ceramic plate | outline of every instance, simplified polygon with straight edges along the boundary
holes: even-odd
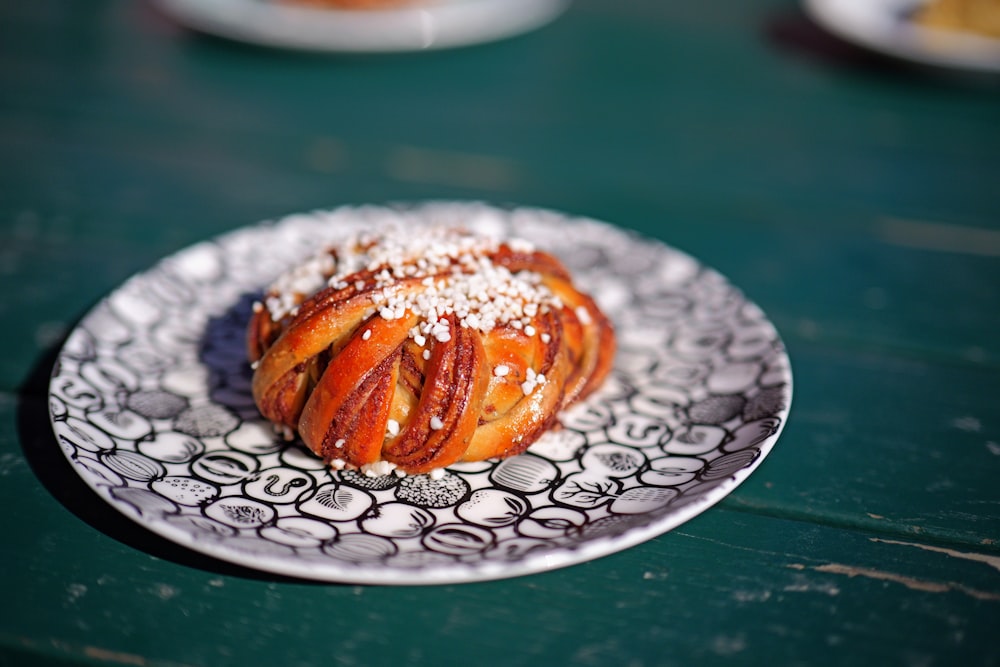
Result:
[[[198,30],[232,39],[274,47],[333,52],[391,52],[446,48],[496,40],[535,29],[554,19],[568,7],[569,0],[424,0],[403,8],[374,10],[346,10],[296,6],[292,2],[277,0],[155,0],[162,10],[180,22]]]
[[[501,209],[478,203],[439,202],[397,207],[351,207],[299,215],[249,227],[188,248],[129,280],[92,310],[66,340],[50,385],[51,418],[57,439],[75,470],[105,501],[146,528],[194,550],[259,570],[327,581],[387,584],[429,584],[502,578],[571,565],[621,550],[666,532],[718,502],[746,478],[772,448],[784,424],[791,400],[791,369],[779,337],[763,313],[717,273],[672,248],[601,222],[535,209]],[[244,332],[253,302],[272,279],[329,240],[389,223],[412,225],[459,222],[482,233],[525,238],[561,257],[616,324],[619,347],[612,376],[596,394],[561,417],[563,428],[546,435],[520,457],[451,466],[439,480],[429,475],[367,477],[356,472],[328,470],[299,443],[283,441],[258,415],[251,396]]]
[[[1000,72],[1000,40],[971,34],[927,28],[915,23],[912,19],[914,12],[928,0],[804,0],[804,6],[815,21],[839,37],[887,55],[927,65],[990,72]]]

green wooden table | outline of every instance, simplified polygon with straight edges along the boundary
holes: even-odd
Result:
[[[465,49],[393,56],[330,56],[270,50],[193,34],[142,2],[99,0],[86,3],[0,2],[0,273],[4,355],[0,356],[0,507],[4,508],[0,546],[0,664],[185,665],[630,665],[749,664],[1000,665],[1000,106],[996,78],[959,76],[883,60],[823,34],[791,0],[702,3],[581,0],[555,23],[519,38]],[[766,311],[787,343],[796,380],[792,416],[776,448],[747,482],[717,506],[671,532],[621,553],[553,572],[494,582],[425,587],[371,587],[286,580],[201,557],[146,531],[107,507],[70,471],[48,426],[47,381],[63,338],[92,305],[132,274],[191,243],[276,215],[340,204],[432,198],[513,202],[593,216],[665,241],[724,273]]]

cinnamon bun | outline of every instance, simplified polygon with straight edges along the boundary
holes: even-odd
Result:
[[[556,423],[558,412],[594,391],[610,371],[615,345],[613,326],[591,297],[576,288],[566,267],[553,256],[522,240],[498,241],[450,226],[364,233],[329,248],[282,276],[255,305],[247,336],[254,399],[262,414],[290,438],[297,434],[312,451],[334,468],[355,467],[373,474],[427,472],[460,462],[519,454]]]

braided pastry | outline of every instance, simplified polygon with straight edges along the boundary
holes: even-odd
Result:
[[[248,328],[248,354],[254,369],[252,392],[260,412],[290,437],[297,432],[306,445],[332,467],[357,467],[372,474],[429,472],[457,462],[518,455],[555,423],[558,411],[594,391],[610,370],[615,344],[612,325],[592,299],[574,288],[568,271],[556,258],[522,241],[495,241],[449,227],[427,227],[418,232],[398,230],[360,235],[323,253],[280,278],[256,307]]]

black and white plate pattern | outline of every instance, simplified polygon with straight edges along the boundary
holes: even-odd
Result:
[[[151,531],[199,552],[264,571],[327,581],[387,584],[453,583],[510,577],[574,564],[622,550],[672,529],[722,499],[750,474],[774,445],[785,422],[791,399],[791,369],[780,339],[765,315],[720,275],[674,249],[603,223],[536,209],[501,209],[478,203],[437,202],[398,207],[365,206],[302,214],[245,228],[183,250],[129,280],[95,307],[69,336],[54,370],[50,388],[50,413],[57,440],[74,469],[109,504]],[[619,348],[613,374],[597,394],[562,416],[563,429],[547,434],[526,453],[510,459],[455,465],[438,480],[429,475],[366,477],[355,471],[331,471],[299,444],[284,442],[257,413],[252,397],[243,337],[252,302],[272,279],[326,242],[376,225],[460,222],[480,232],[525,238],[561,257],[616,324]]]

